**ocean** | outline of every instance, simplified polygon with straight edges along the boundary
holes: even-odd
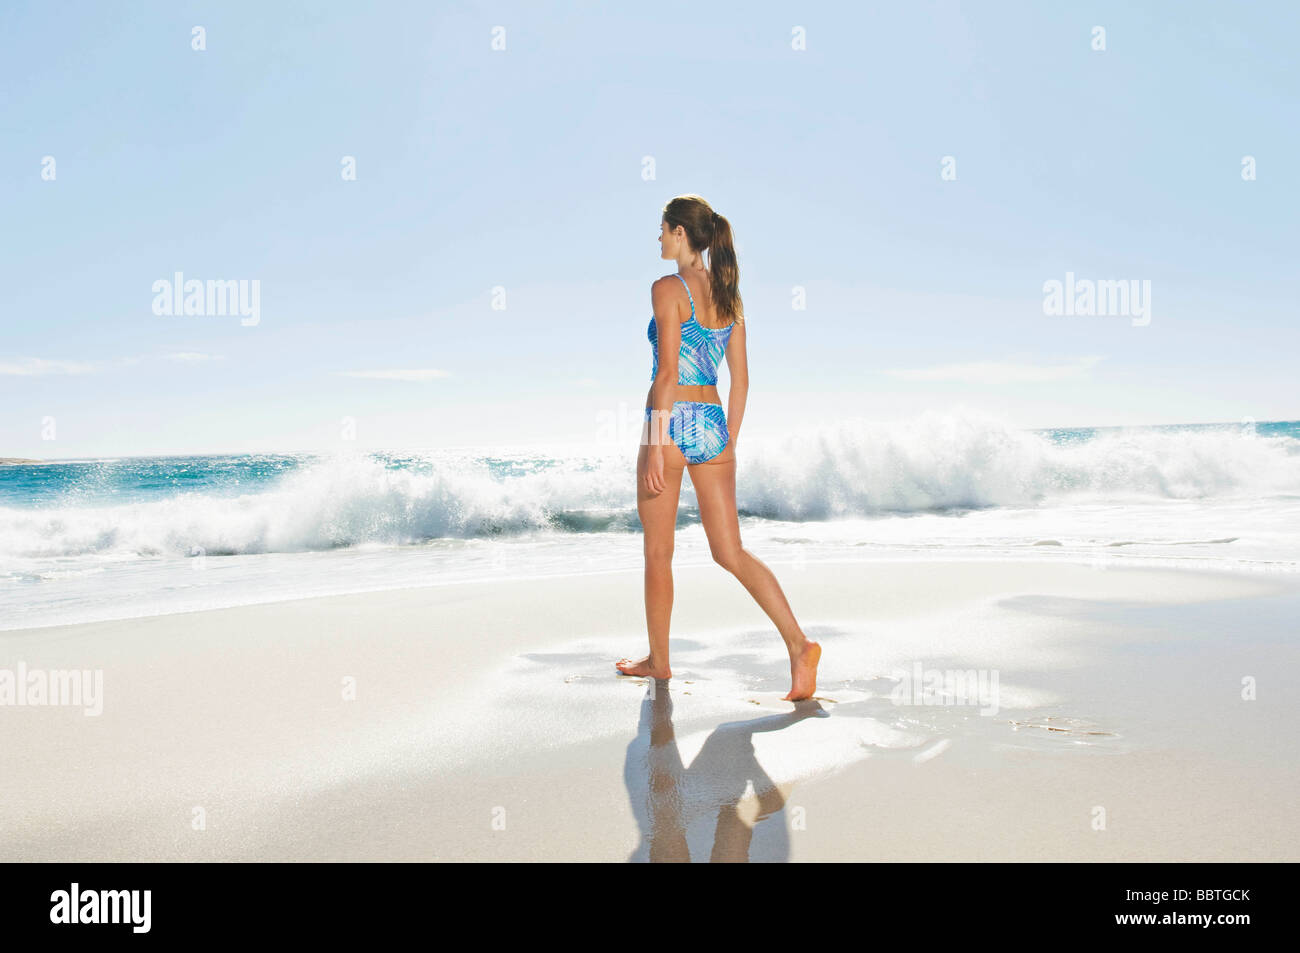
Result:
[[[610,572],[641,566],[641,535],[635,507],[635,436],[630,444],[553,453],[508,448],[104,458],[0,465],[0,630],[181,612],[301,597],[433,585],[458,581]],[[1300,421],[1022,431],[980,413],[930,413],[892,425],[845,419],[789,435],[743,436],[738,446],[737,499],[744,545],[774,566],[806,568],[827,560],[1043,559],[1082,562],[1100,570],[1123,565],[1183,566],[1245,572],[1300,572]],[[681,570],[712,563],[688,478],[683,481],[674,566]]]

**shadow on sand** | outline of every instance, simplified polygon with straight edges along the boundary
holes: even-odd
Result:
[[[628,860],[636,862],[689,862],[692,858],[688,834],[693,834],[699,859],[708,848],[710,862],[783,862],[789,860],[789,836],[783,813],[789,791],[779,789],[756,759],[752,738],[755,733],[778,731],[810,717],[828,717],[817,700],[798,702],[791,713],[725,723],[713,730],[688,768],[683,764],[672,722],[672,700],[667,681],[652,682],[641,708],[637,735],[626,751],[624,778],[642,838]],[[744,815],[753,813],[753,803],[745,798],[751,786],[758,813],[751,823]],[[754,846],[755,833],[762,831],[761,849]],[[712,826],[711,847],[706,839]]]

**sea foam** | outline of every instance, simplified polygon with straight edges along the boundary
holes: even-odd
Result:
[[[396,545],[446,538],[490,538],[530,532],[636,532],[635,445],[618,452],[581,456],[426,454],[410,465],[372,454],[339,455],[302,463],[254,491],[239,495],[198,490],[116,504],[77,502],[74,495],[35,507],[0,506],[0,562],[92,555],[107,559],[167,555],[216,555],[317,551],[367,544]],[[797,433],[743,440],[738,448],[738,507],[742,515],[785,521],[809,521],[1085,502],[1112,503],[1146,500],[1263,499],[1300,494],[1300,442],[1293,437],[1256,435],[1234,427],[1174,429],[1127,428],[1080,436],[1024,431],[980,414],[928,414],[900,423],[835,422]],[[683,514],[694,508],[688,479],[683,484]]]

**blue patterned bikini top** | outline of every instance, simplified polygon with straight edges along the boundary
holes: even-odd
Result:
[[[684,278],[677,274],[687,291],[691,306],[691,318],[681,325],[681,339],[678,362],[679,373],[677,383],[683,385],[716,385],[719,366],[723,358],[735,322],[722,329],[708,329],[699,324],[695,317],[693,297]],[[652,317],[649,325],[648,336],[652,348],[653,360],[651,379],[658,373],[658,348],[656,320]]]

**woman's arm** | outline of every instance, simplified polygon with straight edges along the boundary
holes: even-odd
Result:
[[[652,414],[648,429],[649,465],[645,478],[650,491],[656,493],[663,491],[663,460],[664,446],[668,440],[668,423],[673,407],[673,399],[678,378],[678,365],[681,337],[681,324],[677,315],[678,308],[673,285],[680,283],[671,276],[664,276],[652,283],[652,307],[656,324],[658,355],[657,371],[651,389],[651,402]]]
[[[734,327],[728,342],[726,357],[729,373],[728,406],[726,415],[728,433],[733,446],[737,439],[745,408],[749,383],[746,347],[746,325],[742,322]]]

